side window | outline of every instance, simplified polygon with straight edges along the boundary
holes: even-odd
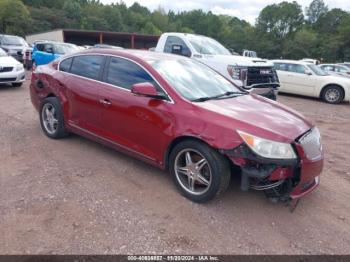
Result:
[[[303,65],[295,64],[289,64],[289,68],[288,71],[296,73],[305,74],[305,67]]]
[[[52,53],[53,49],[53,45],[51,44],[45,44],[44,46],[44,50],[43,51],[48,53]]]
[[[282,63],[275,63],[274,65],[276,70],[285,71],[289,71],[287,69],[287,65]]]
[[[323,66],[323,69],[327,71],[335,71],[333,66],[326,65],[328,66]]]
[[[337,66],[336,68],[335,66],[335,71],[338,72],[345,73],[349,71],[347,69],[343,67]]]
[[[60,62],[59,70],[65,72],[69,72],[70,70],[70,69],[72,62],[73,58],[70,58],[66,59]]]
[[[168,36],[164,47],[164,52],[167,53],[174,53],[172,50],[174,45],[177,45],[182,46],[182,50],[180,50],[178,54],[186,56],[191,56],[191,52],[187,45],[186,44],[180,37],[172,36]]]
[[[83,55],[81,56],[77,56],[73,58],[73,62],[72,63],[70,72],[77,75],[97,80],[99,77],[104,62],[104,58],[103,56],[93,55]]]
[[[106,71],[105,82],[114,85],[130,90],[132,85],[139,83],[148,82],[152,84],[157,88],[158,92],[163,92],[163,91],[148,73],[142,68],[138,65],[126,59],[120,58],[111,57],[109,65]]]
[[[44,51],[44,44],[37,44],[36,47],[38,51]]]

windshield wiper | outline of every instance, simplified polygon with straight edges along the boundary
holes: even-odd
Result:
[[[226,92],[222,94],[214,96],[208,97],[201,97],[196,99],[190,100],[193,102],[203,102],[205,101],[218,99],[220,98],[229,96],[230,97],[234,95],[236,96],[239,95],[244,95],[248,93],[246,92],[237,92],[230,91]]]

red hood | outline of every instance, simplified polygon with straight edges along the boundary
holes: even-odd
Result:
[[[238,129],[258,136],[277,141],[290,143],[307,131],[312,127],[312,124],[308,121],[300,114],[294,110],[277,102],[275,102],[257,95],[245,95],[229,99],[211,100],[201,103],[196,103],[198,106],[215,113],[224,116],[220,121],[227,127],[231,125],[233,129]]]

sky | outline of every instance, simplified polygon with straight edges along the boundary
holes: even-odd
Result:
[[[122,0],[129,6],[136,2],[147,7],[152,11],[160,7],[166,10],[180,11],[197,9],[201,9],[205,11],[211,11],[215,14],[223,14],[237,17],[245,20],[253,24],[258,16],[260,11],[266,6],[270,4],[282,2],[283,0],[209,0],[177,0],[173,1],[165,0]],[[350,0],[325,0],[326,5],[330,8],[340,8],[347,11],[350,11]],[[296,0],[303,7],[303,11],[309,5],[312,0]],[[119,2],[119,0],[100,0],[100,2],[107,4]]]

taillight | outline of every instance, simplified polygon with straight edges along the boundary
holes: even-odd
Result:
[[[52,67],[56,70],[58,70],[58,66],[59,62],[58,61],[54,61],[53,63],[52,61]]]

